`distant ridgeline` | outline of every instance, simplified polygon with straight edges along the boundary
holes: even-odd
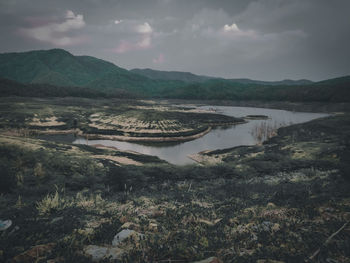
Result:
[[[288,80],[273,82],[261,81],[246,79],[227,79],[196,75],[188,72],[160,71],[148,69],[140,69],[126,70],[106,61],[88,56],[75,56],[62,49],[54,49],[17,53],[8,53],[0,54],[0,96],[64,97],[68,96],[81,97],[155,98],[197,99],[256,100],[279,101],[312,101],[335,102],[350,102],[350,76],[343,77],[319,82],[312,82],[308,80]]]

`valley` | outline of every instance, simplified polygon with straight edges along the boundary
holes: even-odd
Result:
[[[197,161],[202,164],[174,165],[154,156],[95,143],[93,139],[100,136],[121,136],[129,138],[173,138],[190,136],[210,127],[237,125],[243,125],[244,118],[236,111],[237,118],[220,114],[220,106],[197,107],[171,103],[136,100],[65,98],[18,98],[13,97],[0,100],[1,128],[0,143],[2,180],[0,202],[1,218],[11,218],[14,226],[2,233],[0,240],[2,260],[17,262],[40,260],[87,262],[107,261],[126,262],[176,260],[180,262],[192,262],[213,257],[224,262],[232,260],[239,262],[274,262],[298,262],[307,260],[321,247],[318,257],[335,259],[345,263],[348,257],[348,228],[344,228],[326,247],[323,242],[350,220],[350,203],[348,170],[350,122],[349,112],[339,112],[345,106],[340,104],[336,114],[321,114],[314,120],[281,128],[267,141],[254,145],[212,150],[197,154]],[[259,120],[248,119],[244,122],[267,122],[261,108],[254,111],[244,111],[244,115],[262,115]],[[75,135],[87,140],[89,144],[72,144]],[[114,239],[117,234],[126,235],[126,239],[116,243]]]
[[[77,262],[182,262],[205,263],[240,262],[272,263],[299,262],[345,263],[350,261],[350,116],[349,75],[322,81],[298,80],[265,81],[242,78],[218,78],[193,74],[188,72],[137,69],[127,70],[107,61],[89,56],[76,56],[65,50],[56,49],[0,54],[0,262]]]

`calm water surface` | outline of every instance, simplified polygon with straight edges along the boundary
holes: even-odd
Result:
[[[74,143],[79,144],[101,144],[107,146],[113,146],[123,150],[132,150],[144,154],[157,156],[161,159],[165,160],[171,163],[182,165],[195,162],[186,156],[206,150],[211,150],[227,148],[243,145],[253,145],[258,143],[252,133],[255,128],[263,123],[269,124],[280,127],[306,122],[318,118],[328,116],[328,114],[320,113],[312,113],[296,112],[281,110],[261,108],[222,106],[202,106],[196,108],[203,109],[215,109],[219,113],[236,117],[244,117],[248,115],[265,115],[270,118],[266,120],[251,120],[247,123],[229,127],[214,129],[203,137],[191,141],[173,144],[165,143],[159,143],[146,145],[135,143],[118,141],[104,140],[91,140],[87,141],[81,138],[75,140]]]

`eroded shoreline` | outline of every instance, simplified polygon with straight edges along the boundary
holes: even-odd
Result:
[[[129,142],[183,142],[192,140],[197,139],[207,134],[215,127],[225,127],[229,126],[243,124],[248,122],[244,120],[245,121],[240,121],[231,123],[217,124],[213,124],[203,131],[187,136],[178,136],[166,137],[168,136],[160,137],[143,136],[138,137],[130,136],[115,135],[95,134],[87,134],[78,129],[60,130],[46,130],[28,129],[20,131],[18,130],[8,130],[4,133],[9,134],[21,136],[24,133],[35,135],[76,135],[80,137],[84,138],[88,140],[97,140],[95,139],[108,140],[120,141]]]

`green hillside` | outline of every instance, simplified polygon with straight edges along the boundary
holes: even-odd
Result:
[[[63,87],[85,87],[114,94],[118,90],[125,90],[136,96],[155,96],[170,88],[181,87],[185,85],[181,81],[161,80],[152,80],[144,76],[134,73],[103,60],[88,56],[75,56],[64,50],[60,49],[53,49],[51,50],[44,50],[19,53],[10,53],[0,54],[0,77],[16,81],[25,84],[48,84]]]
[[[51,50],[44,50],[19,53],[10,53],[0,54],[0,77],[9,79],[24,83],[42,83],[63,86],[84,86],[110,72],[123,72],[127,71],[118,67],[112,63],[92,57],[86,56],[74,56],[65,50],[59,49],[53,49]]]
[[[169,71],[162,71],[150,69],[133,69],[129,71],[137,74],[142,75],[151,79],[164,80],[175,80],[182,81],[188,83],[200,82],[199,83],[205,82],[211,79],[215,79],[216,78],[205,76],[200,76],[189,72]]]
[[[264,81],[248,79],[244,79],[239,78],[241,79],[230,79],[231,81],[243,84],[249,84],[268,85],[274,86],[281,85],[292,85],[290,86],[297,85],[308,85],[314,83],[311,81],[306,79],[294,80],[287,79],[280,81]]]
[[[280,81],[265,81],[255,80],[244,78],[228,79],[212,77],[197,75],[189,72],[171,71],[163,71],[150,69],[133,69],[129,71],[141,75],[145,76],[151,79],[162,80],[175,80],[182,81],[186,83],[202,83],[206,82],[210,80],[218,80],[216,81],[224,80],[228,80],[235,83],[244,84],[248,84],[267,85],[271,86],[284,85],[289,85],[293,86],[298,85],[308,85],[314,83],[311,81],[306,79],[294,80],[287,79]]]
[[[199,76],[185,72],[177,72],[159,71],[147,69],[143,70],[137,69],[129,71],[103,60],[88,56],[75,56],[62,49],[53,49],[18,53],[10,53],[0,54],[0,78],[20,82],[12,85],[18,87],[12,91],[8,87],[8,82],[0,80],[0,91],[4,92],[1,96],[17,95],[30,96],[60,96],[59,91],[66,95],[71,94],[78,97],[80,91],[82,97],[97,93],[101,95],[122,97],[145,98],[203,99],[247,100],[290,101],[326,101],[339,102],[350,101],[350,94],[349,90],[350,76],[317,82],[311,82],[307,80],[289,80],[270,82],[245,79],[224,79]],[[41,85],[26,85],[19,87],[19,83],[26,84],[43,84]]]
[[[140,75],[129,73],[128,72],[122,73],[111,72],[98,79],[94,80],[86,86],[95,89],[102,90],[107,92],[111,92],[116,89],[122,89],[128,91],[136,96],[149,97],[163,97],[163,93],[169,93],[173,90],[181,87],[185,87],[185,83],[180,81],[162,80],[152,80]]]
[[[112,92],[108,94],[104,92],[83,87],[64,87],[56,86],[48,84],[25,84],[17,82],[12,80],[4,79],[0,78],[0,97],[16,96],[25,97],[74,97],[95,98],[106,97],[129,98],[134,98],[134,96],[124,90],[119,90],[117,89]]]
[[[305,85],[271,85],[245,84],[234,82],[227,80],[211,80],[204,83],[195,83],[181,88],[175,89],[167,93],[163,94],[163,96],[169,98],[192,99],[203,99],[207,100],[212,99],[216,99],[220,100],[224,99],[231,100],[254,100],[277,101],[316,101],[339,102],[350,102],[350,77],[344,77],[340,79],[329,80]]]
[[[129,71],[141,75],[145,76],[151,79],[164,80],[177,80],[182,81],[188,83],[203,83],[209,80],[227,80],[231,81],[235,83],[246,84],[268,85],[272,86],[283,85],[292,85],[290,86],[299,85],[308,85],[314,83],[311,81],[306,79],[294,80],[287,79],[279,81],[265,81],[255,80],[244,78],[228,79],[213,77],[203,76],[194,74],[189,72],[169,71],[162,71],[150,69],[133,69]]]

